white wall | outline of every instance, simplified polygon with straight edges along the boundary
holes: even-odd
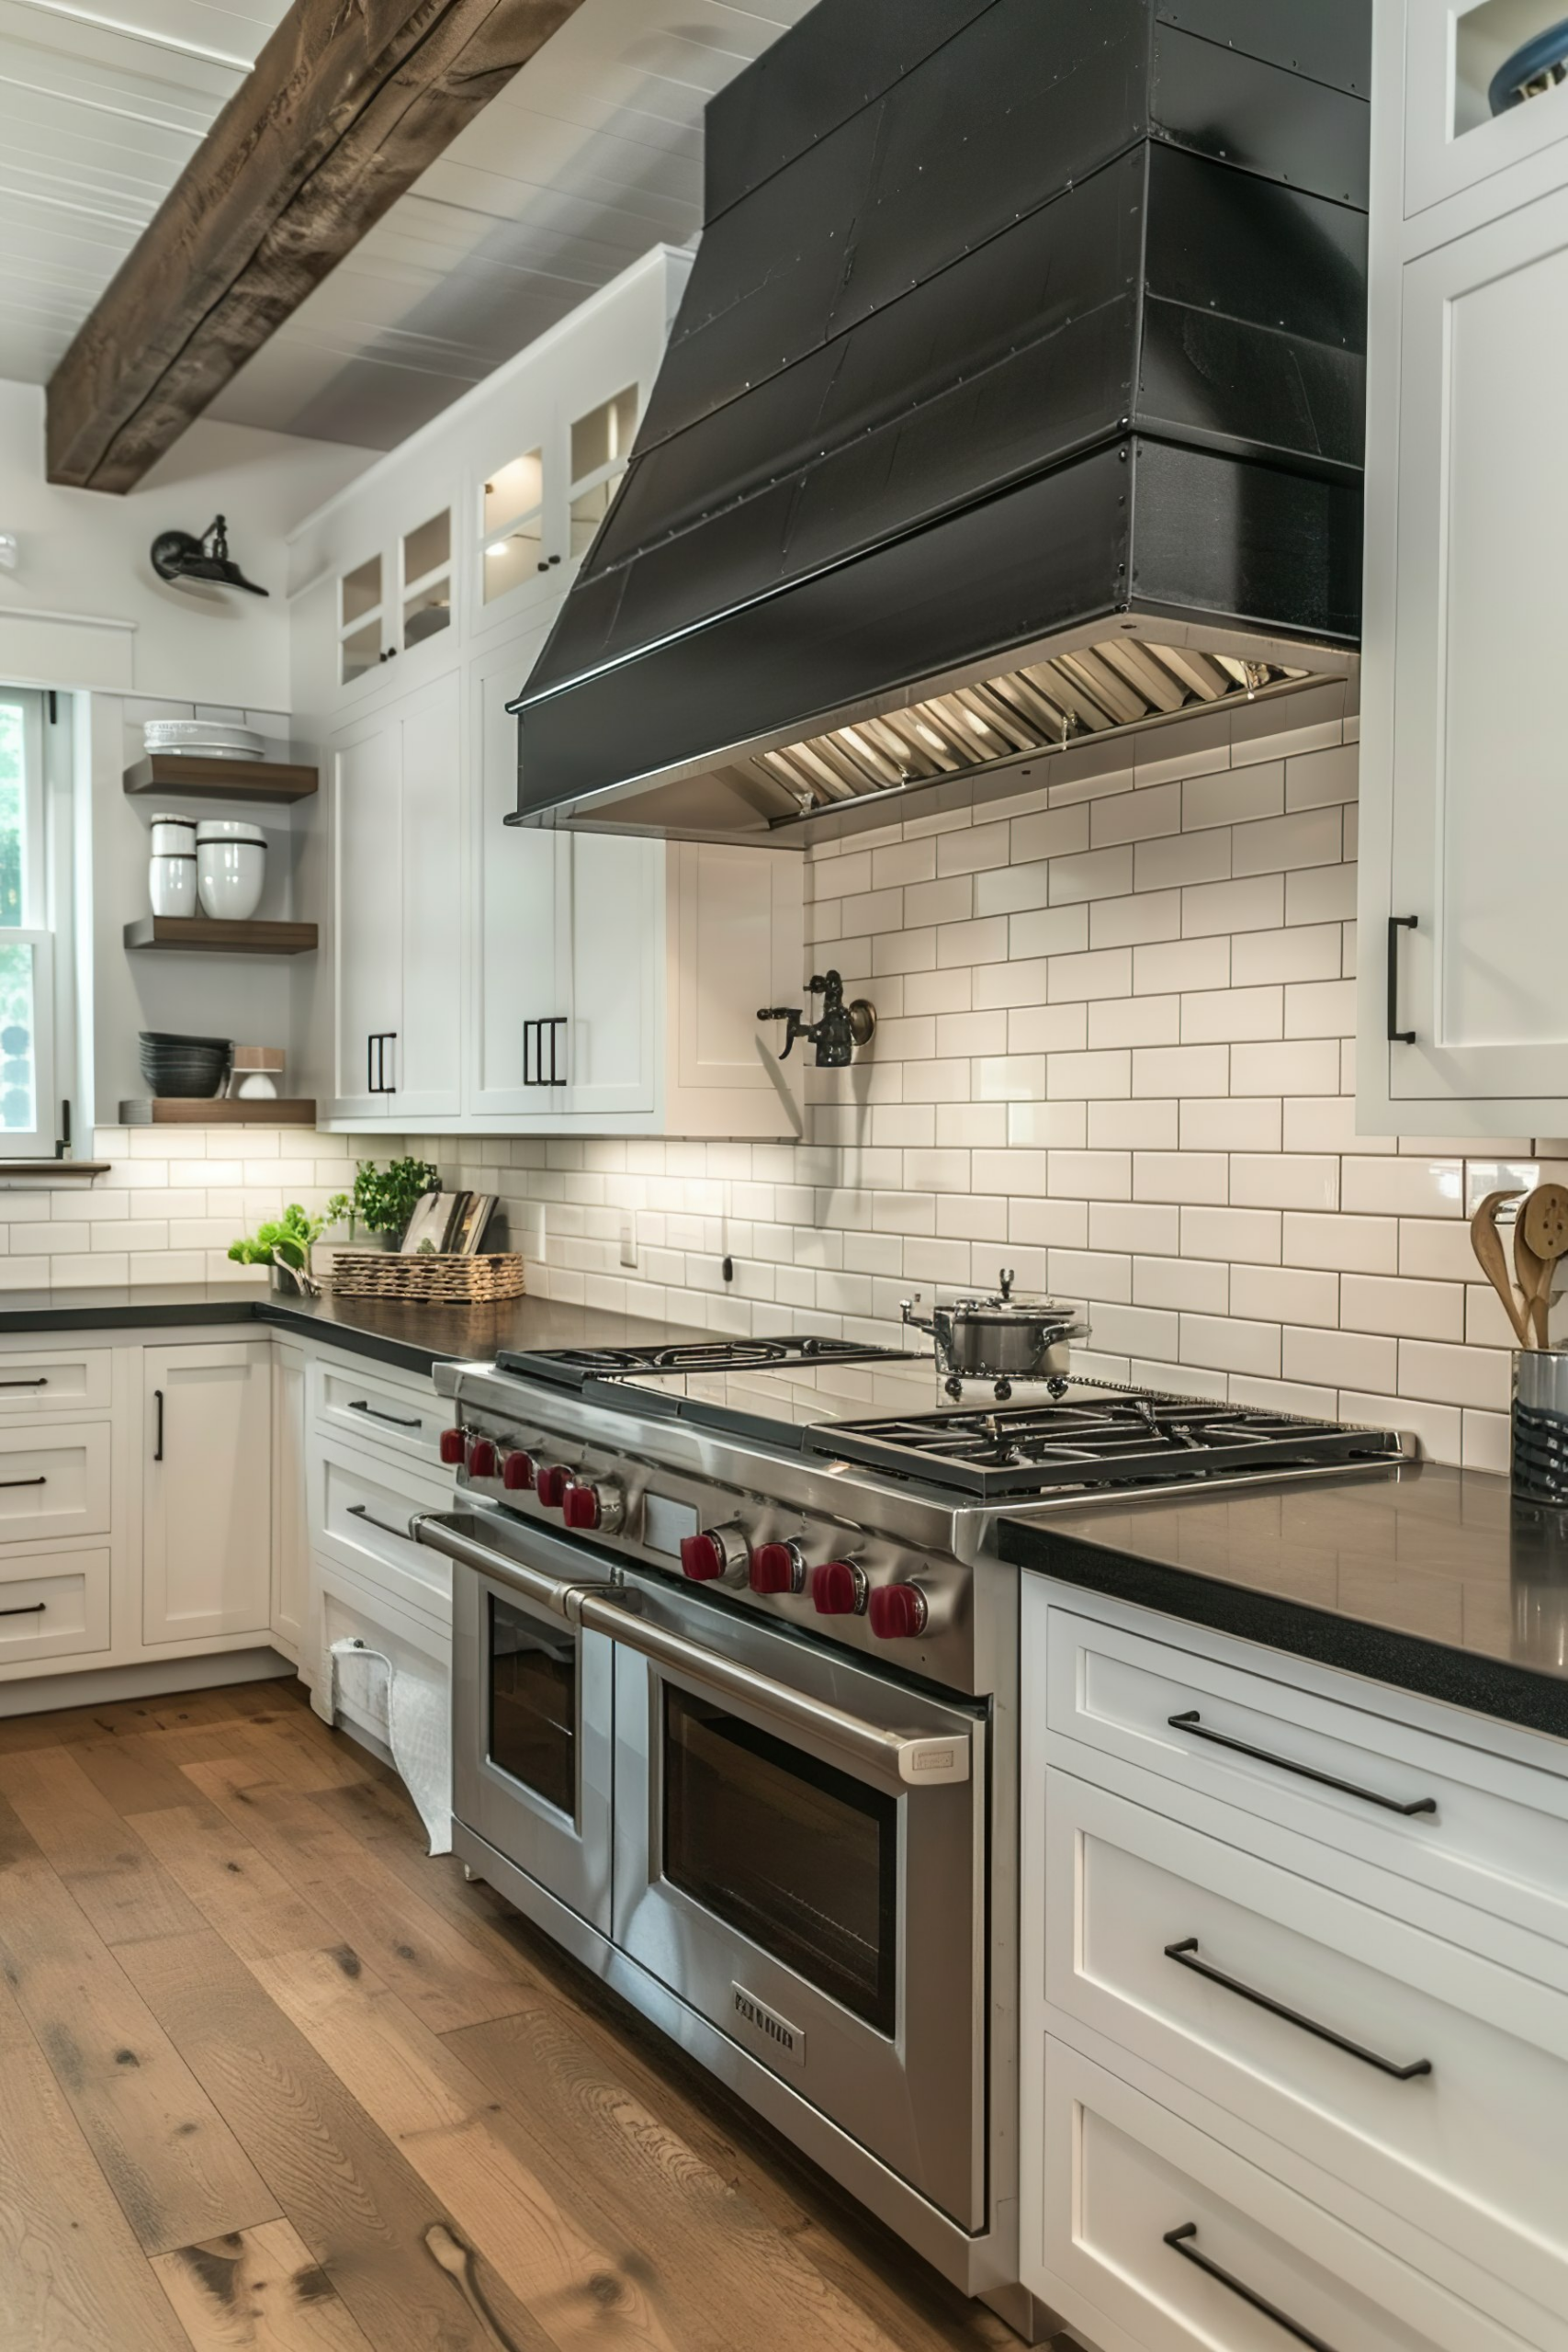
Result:
[[[21,543],[19,569],[0,574],[0,677],[10,683],[95,688],[231,707],[286,710],[289,706],[286,535],[299,520],[363,469],[376,453],[205,420],[195,424],[138,489],[122,497],[50,486],[44,476],[44,390],[0,379],[0,532],[13,532]],[[173,527],[202,533],[220,510],[228,517],[232,550],[247,575],[271,592],[266,600],[227,589],[175,589],[152,571],[148,550],[158,531]]]

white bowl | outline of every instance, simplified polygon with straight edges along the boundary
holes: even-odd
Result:
[[[265,756],[267,740],[255,729],[221,722],[195,719],[148,721],[143,726],[144,745],[149,752],[179,752],[208,756],[218,751],[229,755],[260,759]]]
[[[197,862],[194,853],[180,854],[153,854],[150,861],[150,903],[154,916],[194,917],[197,910]]]
[[[201,904],[208,916],[225,921],[245,921],[254,915],[262,898],[265,877],[265,844],[245,841],[220,840],[203,842],[196,854]]]

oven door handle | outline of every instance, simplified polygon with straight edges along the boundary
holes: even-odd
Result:
[[[971,1741],[966,1732],[921,1736],[874,1725],[626,1611],[622,1588],[604,1581],[557,1578],[475,1540],[440,1514],[417,1514],[411,1525],[414,1539],[506,1586],[569,1623],[596,1632],[719,1699],[736,1701],[841,1753],[863,1779],[903,1791],[964,1782],[971,1777]]]

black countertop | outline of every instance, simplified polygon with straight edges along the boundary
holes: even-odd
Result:
[[[228,1326],[255,1322],[288,1329],[423,1374],[440,1359],[492,1360],[503,1349],[567,1347],[686,1340],[704,1336],[688,1327],[528,1296],[478,1307],[407,1304],[328,1295],[319,1300],[292,1298],[243,1283],[0,1293],[0,1333]]]
[[[1568,1512],[1514,1504],[1505,1478],[1416,1464],[1390,1476],[1068,1510],[1043,1521],[1004,1521],[998,1532],[1003,1555],[1026,1569],[1475,1711],[1568,1738]]]

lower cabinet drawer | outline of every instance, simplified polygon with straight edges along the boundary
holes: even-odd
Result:
[[[453,1498],[446,1487],[419,1472],[317,1434],[311,1440],[310,1483],[311,1543],[372,1588],[404,1604],[449,1622],[451,1600],[450,1563],[436,1552],[418,1544],[406,1532],[413,1511],[450,1509]]]
[[[315,1412],[318,1421],[351,1441],[371,1441],[440,1472],[440,1433],[452,1420],[452,1410],[428,1385],[406,1387],[386,1376],[343,1370],[326,1363],[316,1367]]]
[[[17,1353],[0,1352],[0,1420],[11,1420],[45,1411],[108,1412],[112,1405],[112,1350],[105,1346],[33,1348]]]
[[[1032,2055],[1035,2076],[1026,2106],[1026,2285],[1107,2352],[1281,2352],[1294,2341],[1328,2352],[1525,2352],[1523,2339],[1078,2053],[1048,2040]]]
[[[110,1551],[106,1548],[43,1554],[8,1553],[0,1559],[0,1679],[7,1668],[46,1658],[71,1658],[106,1650],[110,1646]]]
[[[1568,1996],[1145,1806],[1055,1770],[1046,1781],[1045,1995],[1049,2015],[1069,2037],[1075,2021],[1230,2112],[1555,2312],[1568,2311]]]
[[[65,1536],[108,1533],[111,1516],[111,1423],[51,1422],[21,1427],[0,1424],[0,1544]]]
[[[1506,1919],[1568,1945],[1568,1743],[1542,1739],[1540,1770],[1347,1702],[1357,1687],[1346,1677],[1344,1701],[1295,1686],[1285,1663],[1277,1677],[1232,1666],[1173,1641],[1159,1641],[1055,1605],[1042,1579],[1024,1577],[1023,1630],[1032,1657],[1043,1658],[1050,1732],[1211,1798],[1472,1905],[1483,1919]]]

